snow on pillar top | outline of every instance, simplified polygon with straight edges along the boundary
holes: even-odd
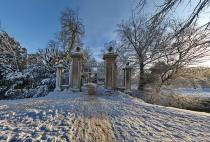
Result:
[[[71,58],[79,58],[83,60],[85,60],[85,56],[84,55],[81,51],[81,48],[79,47],[77,47],[75,52],[72,52],[70,55]]]
[[[126,70],[130,70],[134,67],[130,66],[130,64],[131,63],[127,62],[125,67],[122,69]]]
[[[104,60],[116,60],[116,59],[118,55],[119,54],[114,53],[113,51],[113,47],[109,47],[108,52],[109,53],[104,54],[103,57]]]

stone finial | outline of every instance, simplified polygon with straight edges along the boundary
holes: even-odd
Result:
[[[112,52],[113,51],[113,47],[111,45],[108,49],[109,52]]]
[[[88,86],[88,94],[91,95],[96,95],[96,91],[97,85],[93,83],[89,83]]]
[[[76,51],[79,52],[80,52],[81,48],[80,47],[76,47]]]

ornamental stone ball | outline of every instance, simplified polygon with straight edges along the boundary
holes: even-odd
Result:
[[[79,52],[80,52],[81,48],[80,47],[76,47],[76,51]]]
[[[111,45],[108,49],[109,52],[112,52],[113,51],[113,47]]]

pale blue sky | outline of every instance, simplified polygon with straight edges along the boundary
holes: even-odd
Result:
[[[104,43],[108,42],[117,38],[115,30],[117,25],[123,20],[128,19],[131,14],[132,9],[136,7],[136,5],[139,0],[0,0],[0,18],[2,25],[3,29],[20,42],[23,47],[27,48],[29,53],[34,53],[40,48],[45,48],[49,40],[54,38],[54,34],[59,31],[60,25],[59,20],[61,11],[68,7],[74,10],[78,10],[84,24],[86,32],[84,40],[84,45],[94,49],[94,55],[97,55],[104,46]],[[145,12],[150,12],[155,9],[154,4],[158,5],[162,0],[153,0],[148,0]],[[184,17],[190,11],[184,7],[183,7],[176,10],[179,17]],[[208,21],[209,19],[209,11],[206,11],[201,17],[201,22]],[[199,0],[194,0],[192,3],[196,1]]]
[[[104,43],[115,39],[116,35],[114,32],[117,24],[121,22],[123,19],[127,19],[131,13],[131,9],[135,7],[138,0],[0,0],[0,21],[1,19],[3,29],[9,33],[19,41],[22,45],[28,49],[28,52],[32,53],[36,52],[38,48],[44,48],[47,46],[47,42],[54,37],[54,33],[58,32],[60,26],[59,19],[61,11],[68,7],[75,10],[79,10],[80,17],[81,17],[85,26],[86,34],[84,40],[85,45],[95,49],[95,51],[100,48],[104,46]]]

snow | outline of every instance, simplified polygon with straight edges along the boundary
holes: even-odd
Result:
[[[206,97],[210,98],[210,88],[177,88],[179,89],[174,89],[175,91],[183,95],[190,96],[188,95],[192,96],[205,97]]]
[[[4,100],[0,101],[0,141],[20,140],[21,141],[33,141],[37,140],[50,141],[84,141],[109,142],[118,141],[122,142],[127,141],[131,142],[136,141],[184,141],[188,141],[192,142],[203,141],[207,142],[210,141],[210,114],[190,111],[154,105],[148,104],[139,99],[127,95],[123,93],[112,91],[105,91],[101,88],[97,88],[97,96],[90,96],[85,93],[75,93],[67,91],[63,92],[54,92],[45,97],[16,100]],[[109,95],[104,95],[108,93],[109,92]]]

